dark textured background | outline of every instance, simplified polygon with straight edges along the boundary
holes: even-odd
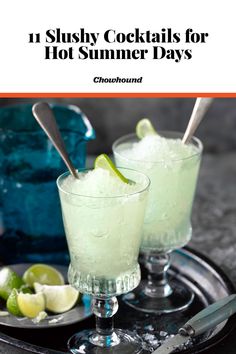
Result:
[[[139,98],[133,99],[86,99],[49,99],[48,102],[72,103],[79,106],[83,112],[87,115],[96,131],[97,135],[96,141],[89,144],[87,152],[96,154],[102,152],[110,152],[112,143],[119,137],[125,134],[133,132],[137,121],[142,118],[147,117],[152,120],[157,129],[167,129],[184,131],[191,113],[195,99],[190,98],[156,99]],[[198,137],[202,139],[206,152],[224,152],[236,150],[236,99],[226,98],[228,99],[215,99],[203,122],[197,132]],[[9,104],[38,101],[30,99],[0,99],[0,106]]]

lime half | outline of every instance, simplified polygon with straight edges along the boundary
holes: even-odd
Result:
[[[145,118],[141,120],[137,123],[136,130],[136,134],[139,139],[141,139],[147,136],[153,135],[157,135],[157,133],[150,120],[146,118]]]
[[[46,300],[46,309],[54,313],[62,313],[67,311],[71,309],[77,302],[79,296],[79,292],[74,288],[70,285],[52,286],[46,285],[42,285],[38,283],[35,283],[34,286],[35,292],[38,294],[43,294]]]
[[[21,277],[11,269],[9,267],[5,267],[0,270],[0,297],[4,299],[5,300],[7,300],[11,292],[14,288],[19,289],[24,283]]]
[[[19,293],[17,297],[17,301],[19,309],[23,316],[25,316],[29,318],[34,318],[38,316],[40,312],[45,310],[46,302],[43,293],[31,294],[29,294]]]
[[[56,269],[54,267],[43,264],[34,264],[26,270],[23,276],[23,279],[28,286],[33,287],[34,282],[37,282],[41,284],[54,285],[63,285],[65,282],[62,274]]]
[[[129,180],[119,171],[109,157],[105,154],[102,154],[98,156],[95,161],[94,168],[101,168],[106,170],[110,172],[111,175],[115,177],[120,179],[123,182],[127,184],[129,184]]]

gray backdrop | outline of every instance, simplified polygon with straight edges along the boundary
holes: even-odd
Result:
[[[96,154],[104,152],[109,153],[114,140],[123,135],[134,131],[136,123],[139,119],[146,117],[150,118],[157,129],[167,129],[184,131],[191,113],[195,100],[191,98],[180,98],[144,99],[140,98],[132,99],[100,99],[91,99],[85,98],[83,99],[42,99],[49,102],[72,103],[78,105],[81,109],[88,117],[96,131],[97,137],[96,141],[89,143],[88,150],[89,153]],[[203,141],[205,148],[205,152],[215,153],[236,150],[236,99],[227,98],[225,99],[215,99],[203,122],[197,132],[197,136]],[[30,99],[0,99],[0,107],[4,105],[38,101]]]

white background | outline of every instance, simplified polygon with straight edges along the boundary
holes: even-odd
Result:
[[[132,0],[119,1],[105,0],[96,1],[82,0],[43,0],[39,1],[25,0],[8,0],[1,1],[0,42],[0,92],[37,92],[61,92],[65,93],[94,92],[153,92],[158,93],[207,92],[236,92],[236,41],[235,0],[218,1],[204,0],[193,1],[189,0],[150,0],[146,1]],[[171,27],[174,32],[184,33],[187,28],[191,28],[197,32],[208,32],[209,36],[206,44],[192,45],[187,45],[183,43],[173,45],[169,44],[165,47],[192,48],[194,57],[190,60],[183,60],[179,63],[169,60],[155,60],[147,59],[143,61],[137,60],[115,61],[99,60],[57,60],[44,61],[44,40],[39,44],[28,44],[28,33],[33,32],[45,33],[47,29],[58,27],[65,32],[79,32],[80,27],[89,32],[101,32],[100,37],[106,29],[114,29],[118,32],[132,32],[136,26],[142,31],[160,32],[161,28]],[[143,84],[96,84],[92,82],[95,76],[110,77],[143,77]],[[147,48],[151,51],[152,44],[141,45],[135,44],[117,45],[117,48]],[[99,43],[95,48],[104,48],[108,46],[100,38]],[[75,47],[80,44],[73,44]]]

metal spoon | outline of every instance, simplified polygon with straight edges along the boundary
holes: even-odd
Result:
[[[183,138],[182,139],[183,144],[187,144],[191,139],[199,125],[204,116],[211,104],[213,100],[213,98],[197,98],[191,115],[188,125]]]
[[[78,174],[70,159],[68,154],[63,140],[59,130],[52,110],[48,104],[44,102],[38,102],[32,106],[32,111],[35,118],[47,135],[65,163],[69,171],[74,177],[78,179]]]

